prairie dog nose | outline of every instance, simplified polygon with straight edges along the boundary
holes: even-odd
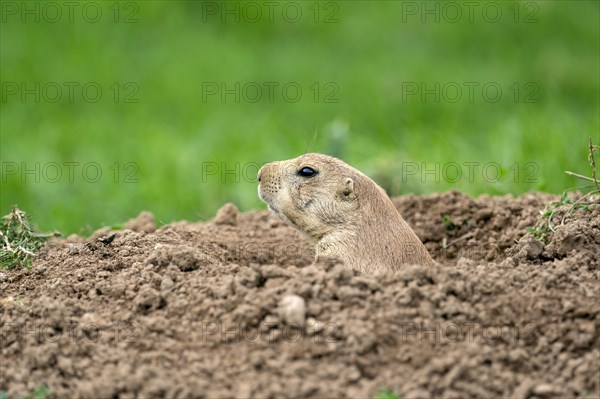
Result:
[[[268,180],[271,170],[274,164],[275,163],[267,163],[260,168],[257,174],[258,183],[262,181],[260,180],[264,177],[268,178],[266,179]]]

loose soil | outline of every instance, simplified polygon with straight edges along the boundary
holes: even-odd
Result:
[[[439,264],[433,267],[412,265],[395,274],[364,275],[332,260],[314,264],[311,246],[300,234],[266,212],[239,213],[231,204],[225,205],[211,222],[177,222],[155,229],[152,214],[143,213],[119,231],[100,230],[90,239],[74,236],[48,243],[30,269],[0,271],[1,348],[0,396],[24,397],[45,386],[51,398],[107,398],[344,397],[455,398],[598,398],[600,394],[600,307],[600,203],[580,210],[562,206],[555,213],[546,243],[536,240],[527,230],[540,220],[540,211],[557,197],[544,194],[472,198],[453,192],[428,196],[394,197],[395,204]]]

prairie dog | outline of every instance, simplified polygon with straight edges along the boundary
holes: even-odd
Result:
[[[259,181],[258,193],[269,209],[286,222],[306,234],[315,241],[316,258],[327,257],[337,257],[350,267],[364,272],[387,271],[396,271],[406,264],[433,265],[433,260],[422,243],[397,210],[383,189],[368,177],[348,164],[336,158],[316,153],[309,153],[293,159],[265,164],[259,171],[257,177]]]

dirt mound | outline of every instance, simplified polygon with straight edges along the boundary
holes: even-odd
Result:
[[[542,194],[473,199],[454,192],[424,197],[406,196],[393,201],[439,263],[436,267],[409,266],[397,274],[362,275],[334,261],[312,264],[312,246],[298,233],[264,211],[239,214],[233,205],[224,206],[213,221],[202,223],[177,222],[155,230],[153,219],[149,213],[127,223],[128,230],[115,232],[101,231],[88,241],[78,237],[51,242],[29,270],[0,271],[2,352],[0,391],[25,396],[45,385],[53,398],[340,397],[372,397],[381,390],[392,390],[402,398],[425,397],[466,398],[498,397],[531,398],[596,397],[600,396],[599,295],[600,204],[570,213],[545,243],[533,238],[526,228],[536,224],[547,202],[557,198]]]
[[[556,200],[555,196],[544,194],[528,194],[515,198],[509,195],[498,197],[483,196],[477,199],[453,192],[424,197],[412,195],[394,198],[394,203],[435,258],[441,263],[452,263],[463,256],[473,260],[501,260],[505,258],[505,250],[513,246],[517,240],[527,232],[527,228],[534,225],[539,217],[539,213],[549,201]]]

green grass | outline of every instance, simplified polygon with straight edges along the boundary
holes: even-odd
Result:
[[[43,230],[87,233],[98,227],[120,223],[145,209],[153,212],[159,221],[209,219],[224,202],[233,201],[243,210],[261,207],[256,194],[256,166],[268,161],[294,157],[308,150],[338,155],[376,179],[393,194],[413,192],[418,194],[455,189],[472,195],[514,193],[538,190],[558,193],[578,183],[563,170],[587,170],[586,145],[589,136],[599,141],[599,3],[589,1],[497,2],[504,14],[498,23],[486,22],[479,9],[470,23],[466,8],[459,23],[426,21],[402,11],[408,2],[384,1],[344,1],[320,4],[319,21],[337,8],[335,23],[313,23],[313,2],[295,2],[304,11],[301,22],[289,23],[276,11],[273,23],[264,18],[258,23],[226,21],[202,11],[202,2],[138,1],[137,23],[114,23],[114,2],[100,2],[104,16],[96,23],[86,22],[78,12],[73,22],[22,21],[10,15],[1,23],[0,56],[2,91],[0,126],[2,172],[0,210],[5,215],[15,203],[31,214]],[[45,85],[49,82],[96,82],[104,91],[98,103],[86,102],[78,89],[72,102],[65,93],[57,103],[6,94],[7,82]],[[256,103],[215,95],[203,99],[203,84],[227,85],[272,82],[296,82],[304,91],[298,102],[286,101],[279,90],[271,102],[266,94]],[[452,91],[438,102],[431,96],[408,95],[403,88],[422,83],[434,88],[436,82],[450,90],[454,83],[475,82],[481,87],[492,82],[504,91],[498,102],[487,101],[478,89],[470,102],[466,90],[461,100],[451,103]],[[239,171],[236,175],[203,175],[203,169],[215,165]],[[95,161],[103,175],[94,183],[92,169],[85,179],[80,168]],[[53,183],[52,161],[61,165],[62,177]],[[22,163],[31,170],[39,162],[40,172],[21,177]],[[79,162],[71,182],[64,162]],[[522,22],[533,9],[536,23]],[[119,20],[132,11],[121,4]],[[114,101],[113,83],[118,82],[119,102]],[[519,4],[518,24],[510,5]],[[317,81],[320,92],[316,102],[314,96]],[[122,102],[127,95],[137,103]]]
[[[38,251],[44,244],[46,240],[52,234],[40,234],[35,232],[31,226],[27,214],[17,208],[13,208],[11,212],[0,220],[0,269],[9,269],[15,267],[30,267],[33,259]]]

